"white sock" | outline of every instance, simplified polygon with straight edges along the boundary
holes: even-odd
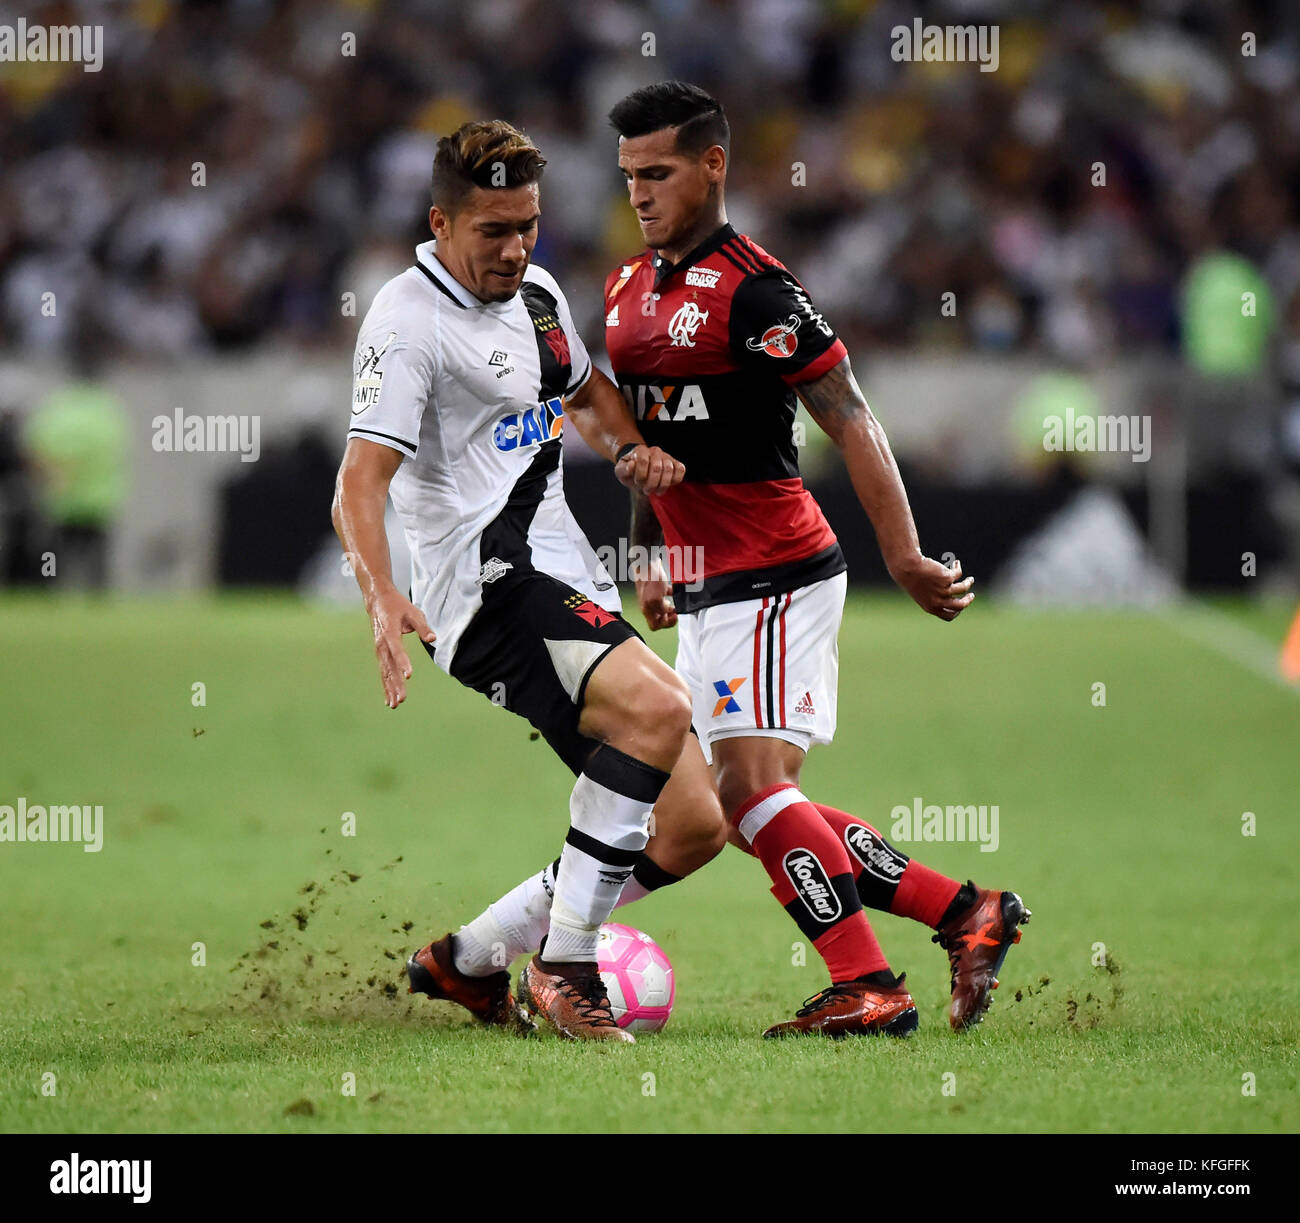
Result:
[[[548,864],[544,871],[532,875],[498,900],[456,934],[453,959],[457,969],[469,976],[483,976],[505,969],[520,955],[535,951],[548,930],[552,895],[554,890],[554,864]]]
[[[634,862],[648,841],[648,819],[668,775],[605,745],[596,751],[576,781],[571,798],[571,825],[561,857],[545,950],[547,962],[594,962],[600,925],[611,915],[630,876]]]
[[[650,894],[650,890],[640,883],[635,877],[631,877],[627,881],[615,907],[620,908],[632,903]]]

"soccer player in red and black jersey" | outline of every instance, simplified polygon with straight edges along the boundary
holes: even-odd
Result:
[[[670,571],[637,581],[639,603],[651,629],[679,626],[678,670],[692,691],[694,726],[710,760],[735,843],[761,860],[772,881],[772,891],[824,959],[832,984],[766,1034],[907,1034],[917,1027],[917,1011],[902,978],[891,973],[863,906],[923,921],[949,954],[952,977],[951,1025],[960,1030],[982,1019],[1004,957],[1030,914],[1017,895],[960,884],[903,855],[863,819],[811,801],[799,788],[801,765],[811,743],[830,741],[835,729],[837,634],[845,598],[846,565],[835,535],[800,478],[793,429],[797,397],[839,449],[893,579],[928,613],[952,621],[971,603],[973,578],[923,555],[891,447],[856,384],[844,344],[785,265],[727,223],[724,198],[730,131],[720,103],[693,85],[672,81],[641,88],[615,105],[609,117],[620,136],[618,158],[647,248],[618,266],[605,282],[606,340],[611,364],[647,447],[659,447],[685,465],[685,480],[651,500],[634,494],[633,543],[664,548]],[[621,459],[628,467],[641,461],[635,450]]]

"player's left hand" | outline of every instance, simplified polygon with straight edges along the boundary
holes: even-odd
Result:
[[[649,580],[637,579],[635,585],[639,605],[648,627],[652,631],[656,631],[674,626],[677,622],[677,615],[673,601],[671,583],[657,577]]]
[[[972,590],[974,576],[963,578],[960,561],[955,560],[951,568],[919,553],[890,567],[891,575],[901,588],[905,590],[923,610],[945,621],[953,620],[975,599]]]
[[[647,494],[659,493],[684,480],[685,466],[660,448],[641,444],[614,465],[616,478],[627,487],[636,489]]]

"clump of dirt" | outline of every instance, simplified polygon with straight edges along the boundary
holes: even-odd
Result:
[[[366,903],[375,901],[356,885],[363,879],[360,873],[339,867],[325,880],[312,879],[299,887],[287,913],[273,914],[256,924],[270,936],[243,952],[230,970],[236,989],[229,1008],[347,1018],[419,1016],[427,1020],[429,1013],[418,1006],[428,1000],[408,995],[404,963],[411,949],[408,935],[416,923],[408,919],[396,926]],[[381,868],[389,871],[402,862],[400,857]],[[358,958],[358,945],[366,947],[366,959]]]
[[[1037,985],[1026,985],[1017,989],[1012,998],[1014,1004],[1029,1004],[1024,1022],[1029,1026],[1060,1027],[1077,1031],[1092,1030],[1113,1019],[1123,1000],[1122,966],[1109,951],[1103,963],[1094,966],[1091,975],[1082,982],[1069,984],[1062,990],[1051,991],[1052,980],[1045,975],[1040,977]]]
[[[1089,1030],[1099,1027],[1119,1007],[1123,997],[1122,966],[1108,950],[1101,964],[1094,966],[1091,986],[1080,1000],[1077,996],[1081,991],[1076,988],[1066,1000],[1066,1025],[1077,1030]]]

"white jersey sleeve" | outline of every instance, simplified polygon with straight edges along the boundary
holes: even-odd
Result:
[[[405,299],[410,290],[393,280],[380,291],[363,321],[356,344],[349,438],[356,437],[387,446],[412,459],[418,451],[422,415],[432,397],[436,367],[435,345],[429,335],[427,310],[417,313]]]

